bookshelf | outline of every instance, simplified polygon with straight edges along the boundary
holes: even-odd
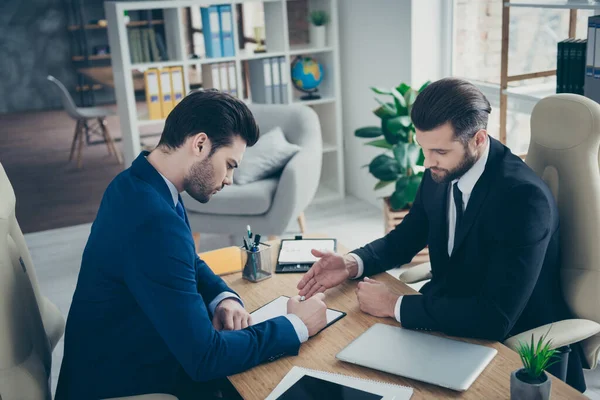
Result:
[[[320,118],[323,142],[323,166],[315,203],[343,198],[345,192],[344,172],[339,51],[337,0],[308,0],[308,12],[318,9],[327,11],[331,18],[327,31],[327,43],[325,47],[316,47],[310,43],[290,45],[288,22],[288,0],[240,0],[216,3],[199,0],[175,0],[171,1],[108,1],[104,3],[109,41],[111,48],[116,100],[121,127],[125,167],[129,166],[141,150],[140,128],[150,126],[162,128],[166,119],[150,119],[147,112],[140,110],[135,97],[133,75],[134,70],[143,71],[150,68],[183,67],[184,93],[190,93],[190,73],[205,76],[206,71],[217,65],[226,64],[235,68],[235,82],[238,97],[249,104],[259,102],[247,88],[251,87],[251,73],[246,73],[254,65],[259,65],[261,60],[278,58],[283,60],[281,74],[288,84],[281,90],[282,102],[289,104],[303,104],[313,108]],[[238,21],[238,5],[243,5],[261,3],[264,11],[264,37],[267,51],[263,53],[254,53],[255,44],[244,41],[237,22],[232,24],[232,33],[234,41],[235,55],[230,57],[208,57],[204,54],[198,54],[193,43],[191,47],[198,57],[190,58],[188,43],[186,37],[184,18],[192,8],[208,7],[212,5],[231,5],[232,21]],[[167,61],[143,63],[132,63],[124,12],[162,10],[166,46],[169,57]],[[323,81],[319,87],[319,99],[307,101],[299,99],[303,94],[291,85],[290,67],[296,56],[311,56],[320,62],[324,70]],[[203,86],[210,87],[211,82],[206,81]]]
[[[556,70],[542,71],[517,75],[508,75],[509,49],[510,11],[514,7],[529,8],[562,9],[569,12],[569,21],[568,38],[576,38],[577,10],[595,10],[597,15],[600,11],[600,2],[588,0],[513,0],[503,2],[502,15],[502,37],[500,91],[500,127],[499,138],[502,143],[507,143],[507,116],[510,99],[520,99],[524,105],[519,111],[530,113],[537,102],[545,97],[556,93],[556,84],[552,83],[528,85],[514,88],[508,86],[510,82],[523,81],[543,77],[556,76]]]

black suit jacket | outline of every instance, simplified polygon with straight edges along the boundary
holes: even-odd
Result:
[[[421,289],[422,296],[405,296],[402,301],[400,314],[403,328],[440,331],[449,335],[502,341],[510,336],[542,325],[571,317],[562,295],[559,273],[560,262],[558,210],[549,188],[523,161],[491,136],[490,151],[484,171],[471,193],[459,230],[455,234],[454,251],[448,257],[448,200],[450,184],[437,184],[431,177],[429,170],[426,171],[413,206],[400,225],[386,236],[354,251],[364,261],[365,275],[371,275],[410,262],[417,253],[428,244],[432,269],[432,280]],[[568,381],[578,389],[585,390],[578,351],[572,352]]]

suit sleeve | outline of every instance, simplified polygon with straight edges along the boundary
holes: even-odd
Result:
[[[230,292],[237,295],[237,293],[228,287],[221,277],[217,276],[206,263],[196,256],[194,261],[195,263],[197,287],[198,292],[201,294],[208,309],[210,303],[219,295],[224,292]]]
[[[372,242],[361,248],[351,251],[361,258],[364,264],[364,275],[373,275],[410,262],[416,254],[426,246],[429,230],[428,218],[423,205],[423,188],[428,177],[429,171],[427,171],[420,185],[414,202],[409,212],[398,226],[385,236]]]
[[[196,381],[206,381],[232,375],[253,367],[265,361],[271,361],[285,355],[297,355],[300,343],[292,324],[286,317],[280,317],[237,331],[217,331],[213,328],[204,297],[198,292],[195,267],[196,257],[191,238],[173,217],[154,217],[152,222],[139,228],[131,248],[136,249],[125,271],[125,282],[133,296],[167,346],[189,376]],[[208,275],[208,281],[202,284],[204,292],[210,295],[219,290],[207,287],[212,283],[220,286],[222,281]]]
[[[498,211],[495,218],[490,221],[492,235],[488,272],[480,291],[474,296],[462,298],[439,296],[431,294],[404,296],[400,312],[403,326],[410,329],[420,329],[440,331],[453,336],[481,338],[500,341],[505,339],[529,300],[541,270],[550,238],[554,229],[551,203],[541,189],[532,185],[523,185],[511,190],[506,200]]]

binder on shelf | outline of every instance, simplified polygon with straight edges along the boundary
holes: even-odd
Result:
[[[583,88],[585,81],[585,71],[586,55],[587,41],[580,39],[577,43],[576,61],[575,66],[574,73],[575,71],[574,80],[574,89],[573,93],[583,95]]]
[[[219,63],[220,74],[221,90],[226,93],[229,93],[231,86],[229,79],[228,63],[221,63],[220,65]]]
[[[567,88],[566,93],[575,93],[575,86],[577,70],[577,60],[578,40],[572,40],[569,44],[569,62],[568,60],[569,65],[568,69],[569,73],[567,76]]]
[[[596,20],[593,16],[588,19],[587,49],[586,58],[586,76],[593,77],[594,69],[594,60],[595,38]]]
[[[220,75],[220,68],[218,63],[213,64],[206,64],[202,66],[202,82],[203,88],[208,89],[213,89],[222,90]]]
[[[237,91],[237,80],[236,67],[234,62],[230,62],[229,64],[228,62],[229,85],[229,92],[232,96],[236,97],[238,96]]]
[[[185,94],[184,88],[183,71],[183,67],[179,66],[175,67],[171,67],[170,72],[171,81],[172,95],[173,107],[177,105],[183,98]]]
[[[166,118],[173,108],[174,107],[173,103],[171,81],[171,77],[170,68],[164,68],[159,71],[159,80],[160,86],[162,118]]]
[[[232,10],[231,5],[218,5],[218,10],[220,25],[220,38],[222,49],[221,49],[223,57],[231,57],[235,56],[235,50],[233,34],[233,23]]]
[[[157,69],[149,69],[144,72],[145,89],[146,93],[146,99],[149,119],[153,120],[156,119],[162,119],[162,115],[160,95],[159,76],[158,78],[159,72]]]
[[[207,58],[211,58],[222,57],[222,50],[220,28],[220,21],[218,7],[214,5],[207,8],[205,7],[201,8],[202,25]]]
[[[149,62],[151,61],[150,52],[150,45],[148,31],[147,29],[140,29],[139,32],[141,36],[142,59],[142,62]]]
[[[281,92],[280,69],[280,64],[278,58],[270,58],[270,62],[272,78],[272,98],[274,104],[282,104]]]
[[[557,64],[556,81],[556,93],[563,93],[563,82],[564,78],[563,76],[564,70],[562,65],[563,61],[564,53],[564,48],[565,40],[558,42],[557,49]]]
[[[278,60],[279,64],[280,82],[280,95],[282,100],[281,103],[284,104],[288,104],[288,77],[289,71],[288,71],[285,57],[281,56]]]

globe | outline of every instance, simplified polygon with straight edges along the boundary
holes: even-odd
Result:
[[[318,91],[318,87],[321,83],[323,79],[323,67],[318,61],[311,57],[305,56],[299,56],[292,62],[291,69],[291,76],[293,85],[299,90],[309,94],[302,97],[303,100],[316,99],[321,97],[315,94]]]

